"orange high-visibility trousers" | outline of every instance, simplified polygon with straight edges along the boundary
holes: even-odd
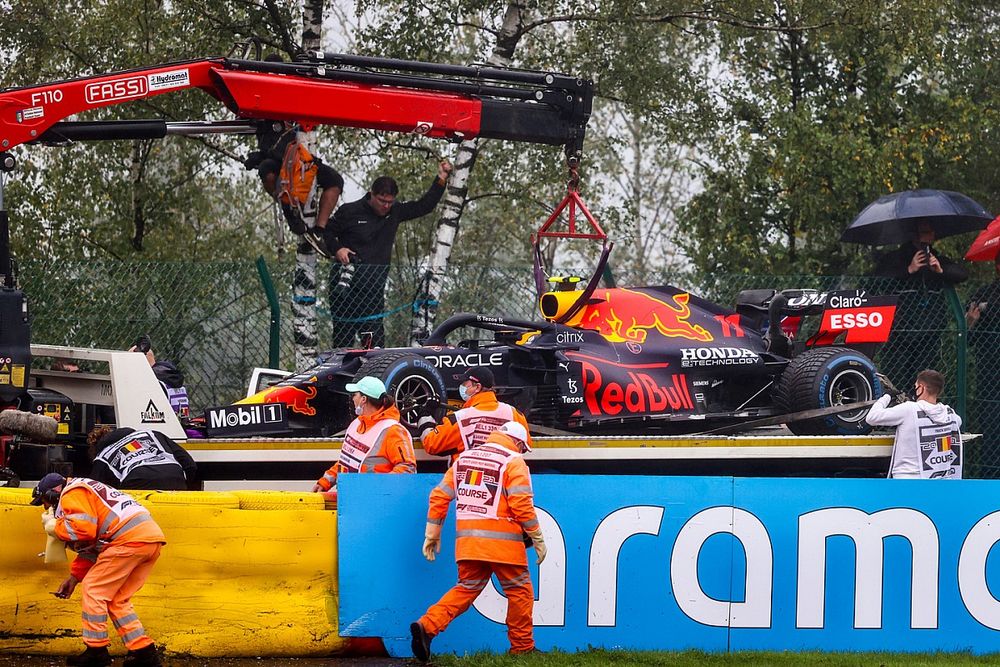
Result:
[[[84,644],[94,647],[108,646],[110,642],[107,625],[109,616],[128,651],[133,651],[146,647],[153,643],[145,632],[131,602],[131,597],[143,586],[160,554],[162,543],[128,543],[106,547],[82,580],[82,619]]]
[[[430,636],[438,635],[459,615],[467,610],[490,581],[491,575],[495,573],[508,600],[506,623],[512,653],[529,652],[535,648],[533,637],[533,610],[534,594],[527,566],[493,563],[483,561],[463,560],[458,562],[458,583],[451,589],[418,620]]]

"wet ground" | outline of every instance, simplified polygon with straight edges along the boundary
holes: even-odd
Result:
[[[180,658],[166,657],[164,661],[164,667],[400,667],[419,664],[412,660],[385,658],[310,658],[306,659],[290,658]],[[0,653],[0,667],[64,667],[66,657],[38,656],[30,656],[4,653]],[[121,665],[121,657],[115,659],[114,665]]]

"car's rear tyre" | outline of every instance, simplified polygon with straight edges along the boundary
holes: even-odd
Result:
[[[774,395],[776,406],[788,413],[866,402],[881,396],[882,388],[874,364],[867,356],[851,349],[839,347],[810,349],[792,359],[778,380]],[[867,408],[786,424],[795,435],[865,435],[872,429],[865,420]]]
[[[423,357],[409,352],[393,352],[377,356],[366,361],[357,372],[354,382],[365,376],[375,376],[383,381],[401,413],[401,421],[414,433],[417,420],[423,416],[440,417],[441,408],[446,402],[446,391],[444,381],[435,367]]]

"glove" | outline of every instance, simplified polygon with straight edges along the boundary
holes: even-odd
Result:
[[[42,512],[41,519],[43,529],[48,536],[52,537],[56,537],[55,530],[56,521],[53,510],[51,508]]]
[[[883,374],[878,373],[876,374],[882,385],[885,393],[891,396],[891,399],[888,405],[897,405],[906,402],[908,398],[907,394],[895,387],[889,378]]]
[[[421,434],[421,438],[427,431],[435,429],[438,423],[434,418],[428,415],[426,415],[417,420],[417,429]]]
[[[247,170],[249,170],[257,168],[263,160],[265,156],[263,152],[257,151],[251,151],[244,161],[244,165]]]
[[[428,522],[425,529],[425,538],[422,549],[424,557],[429,561],[433,562],[436,558],[436,554],[440,552],[440,540],[441,526]]]
[[[65,552],[65,544],[56,536],[55,531],[56,520],[53,511],[50,509],[42,513],[42,520],[43,528],[47,535],[47,539],[44,554],[44,563],[48,564],[53,563],[64,563],[68,561]]]
[[[530,531],[526,531],[528,535],[531,539],[535,549],[537,558],[536,561],[539,565],[543,562],[547,554],[547,550],[540,527]]]

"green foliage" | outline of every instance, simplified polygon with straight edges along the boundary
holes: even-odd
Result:
[[[887,192],[926,187],[963,191],[989,207],[998,203],[995,181],[986,182],[979,170],[995,176],[996,143],[985,136],[983,120],[995,114],[995,92],[981,86],[981,76],[994,70],[989,47],[982,51],[983,24],[973,19],[995,13],[947,3],[913,0],[888,5],[862,0],[838,4],[814,2],[761,5],[758,13],[763,19],[786,30],[764,31],[721,25],[716,30],[721,67],[712,136],[700,146],[706,157],[701,173],[704,189],[692,198],[681,219],[685,247],[702,275],[722,271],[851,273],[866,270],[868,249],[842,245],[838,236],[865,205]],[[970,238],[952,244],[960,256]]]
[[[20,258],[134,257],[141,250],[146,258],[245,258],[265,248],[270,230],[261,230],[261,220],[269,220],[268,204],[253,174],[246,173],[239,162],[249,147],[249,140],[214,136],[207,139],[168,138],[158,141],[86,142],[56,148],[29,147],[17,150],[22,165],[8,185],[6,200],[11,209],[13,249]],[[199,2],[91,2],[50,3],[36,0],[14,0],[9,11],[0,14],[0,53],[4,54],[3,86],[27,85],[226,53],[235,41],[258,35],[274,45],[283,43],[278,34],[291,22],[292,12],[281,8],[277,22],[261,7],[238,0],[214,2],[206,6]],[[230,117],[218,101],[199,91],[187,91],[84,113],[78,120],[161,118],[168,120],[210,120]]]
[[[840,244],[839,233],[867,203],[887,192],[919,187],[957,189],[994,208],[1000,203],[998,150],[998,15],[993,4],[932,0],[724,1],[693,5],[675,0],[636,3],[623,0],[534,0],[523,5],[522,31],[505,41],[501,30],[509,4],[476,0],[444,0],[432,4],[393,0],[360,0],[344,13],[358,25],[335,26],[329,17],[324,28],[357,53],[463,64],[487,60],[499,44],[513,45],[513,66],[567,72],[594,79],[598,93],[581,172],[583,197],[618,244],[613,263],[642,280],[661,271],[676,275],[685,268],[673,253],[678,246],[688,255],[697,281],[722,272],[832,273],[864,271],[870,249]],[[251,147],[252,139],[214,136],[203,140],[172,138],[156,142],[113,142],[18,150],[22,168],[8,185],[15,251],[24,258],[135,257],[140,246],[145,259],[238,258],[272,253],[273,227],[269,201],[239,161]],[[226,52],[233,42],[254,36],[285,56],[296,50],[300,5],[289,0],[224,0],[128,3],[122,2],[14,0],[0,18],[0,85],[22,85]],[[563,194],[566,175],[560,149],[507,142],[484,142],[471,179],[461,233],[453,253],[457,261],[522,262],[528,257],[528,238]],[[406,199],[420,196],[434,172],[434,159],[455,154],[453,147],[440,141],[340,128],[320,128],[318,154],[362,187],[383,172],[397,176]],[[91,112],[87,118],[220,119],[228,115],[216,101],[196,90]],[[396,259],[414,270],[433,239],[435,215],[403,227]],[[567,263],[585,263],[595,257],[596,244],[562,244],[557,254]],[[945,244],[951,255],[962,255],[966,238]]]

